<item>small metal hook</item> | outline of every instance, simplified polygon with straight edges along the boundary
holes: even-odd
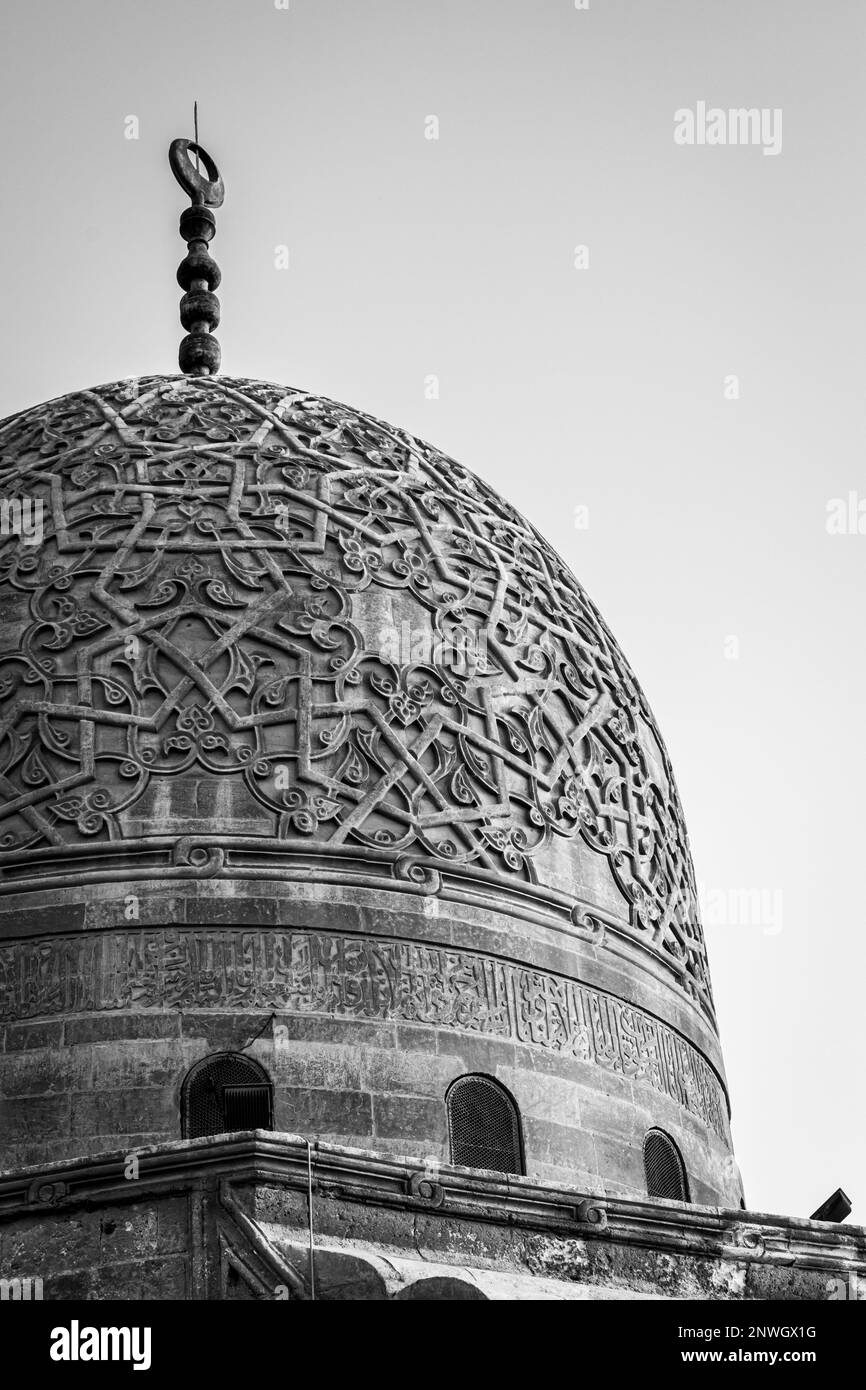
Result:
[[[169,162],[175,178],[191,199],[192,203],[214,208],[220,207],[224,200],[224,184],[214,160],[197,142],[179,138],[171,142],[169,153]],[[189,156],[191,150],[202,160],[208,177],[204,177],[194,166]]]

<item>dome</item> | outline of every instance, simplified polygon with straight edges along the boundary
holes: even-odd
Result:
[[[42,536],[3,537],[1,694],[4,725],[0,997],[8,1034],[22,1046],[2,1091],[4,1155],[19,1162],[180,1134],[177,1108],[186,1071],[208,1053],[250,1047],[273,1078],[276,1128],[448,1161],[445,1090],[461,1074],[489,1075],[509,1091],[520,1113],[527,1171],[600,1191],[642,1195],[644,1134],[657,1127],[677,1141],[696,1201],[736,1203],[741,1189],[731,1153],[726,1090],[686,830],[668,756],[643,692],[600,614],[557,554],[508,503],[466,469],[403,431],[322,397],[264,382],[214,377],[147,377],[76,392],[15,416],[0,426],[3,495],[42,505]],[[49,1078],[28,1079],[41,1028],[54,1049]]]

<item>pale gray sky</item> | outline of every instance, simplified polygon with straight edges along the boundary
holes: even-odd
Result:
[[[421,434],[479,473],[545,531],[599,604],[648,693],[673,758],[707,906],[709,949],[733,1104],[734,1135],[750,1208],[805,1216],[840,1183],[866,1223],[866,1123],[862,1080],[864,967],[864,534],[828,535],[827,502],[854,492],[866,504],[863,456],[866,127],[863,102],[866,12],[855,0],[592,0],[585,12],[566,0],[291,0],[287,12],[268,0],[5,0],[0,81],[5,214],[0,225],[5,345],[0,414],[125,374],[176,371],[180,193],[167,167],[170,138],[190,134],[192,98],[200,100],[202,141],[218,160],[228,188],[213,251],[223,270],[223,371],[299,385],[349,402]],[[782,151],[773,157],[754,146],[677,146],[673,112],[698,105],[782,109]],[[289,246],[290,269],[274,269],[275,246]],[[589,246],[589,269],[574,269],[575,245]],[[439,376],[440,399],[425,400],[425,377]],[[440,119],[439,141],[424,139],[428,115]],[[738,922],[748,890],[761,910]],[[728,375],[739,377],[739,400],[724,398]],[[123,137],[128,115],[139,119],[139,140]],[[589,529],[574,526],[578,506],[589,507]]]

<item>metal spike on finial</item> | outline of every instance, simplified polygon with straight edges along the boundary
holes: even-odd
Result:
[[[188,251],[177,272],[178,282],[185,292],[180,303],[180,320],[187,333],[179,347],[178,361],[182,372],[192,376],[212,375],[219,371],[222,350],[212,332],[220,322],[220,304],[214,292],[220,284],[221,271],[206,249],[216,232],[216,220],[211,209],[223,205],[224,186],[215,162],[196,140],[175,139],[169,149],[169,162],[176,179],[191,198],[191,206],[180,215],[179,233],[187,243]],[[195,134],[198,135],[197,102],[195,108]],[[196,168],[192,163],[190,151],[196,155]],[[207,177],[202,176],[199,160],[203,164]]]

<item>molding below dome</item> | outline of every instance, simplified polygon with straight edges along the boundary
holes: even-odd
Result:
[[[563,933],[570,940],[583,940],[609,949],[636,963],[649,957],[654,969],[681,988],[715,1028],[714,1009],[692,990],[682,964],[642,936],[635,922],[627,931],[621,918],[596,902],[491,872],[414,855],[395,855],[364,846],[311,845],[310,840],[222,835],[161,836],[92,845],[70,845],[61,850],[22,851],[5,856],[0,873],[0,902],[13,893],[23,903],[23,895],[104,884],[134,885],[146,881],[168,888],[172,881],[214,879],[244,882],[309,883],[408,893],[490,910]]]

